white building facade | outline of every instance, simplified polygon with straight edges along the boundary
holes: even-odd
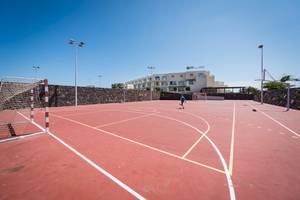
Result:
[[[216,81],[214,75],[211,75],[209,71],[200,70],[202,71],[190,71],[174,73],[156,74],[141,78],[129,81],[125,83],[127,88],[131,89],[150,90],[152,84],[152,90],[170,92],[184,93],[195,92],[199,92],[201,88],[206,87],[215,87],[224,86],[224,82]]]

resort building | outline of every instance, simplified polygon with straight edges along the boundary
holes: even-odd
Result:
[[[187,93],[192,92],[200,92],[201,88],[208,87],[217,87],[224,86],[224,82],[216,81],[214,76],[208,71],[201,70],[199,71],[190,71],[174,73],[155,74],[129,81],[125,83],[127,88],[131,89],[150,90],[152,84],[153,90],[169,92]]]

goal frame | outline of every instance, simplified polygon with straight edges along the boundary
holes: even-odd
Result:
[[[31,94],[29,96],[30,100],[30,104],[29,108],[25,107],[26,109],[30,109],[30,115],[27,119],[24,117],[28,121],[36,126],[37,126],[36,122],[34,120],[35,115],[34,108],[34,90],[37,86],[42,85],[42,89],[44,92],[44,101],[41,105],[42,110],[43,108],[44,118],[44,123],[45,129],[44,127],[43,132],[48,133],[50,125],[49,120],[49,92],[48,79],[39,79],[35,78],[19,77],[8,76],[0,79],[1,83],[0,86],[0,93],[2,89],[2,88],[5,83],[29,84],[36,85],[26,90],[20,92],[16,92],[16,94],[12,95],[3,101],[3,105],[8,101],[14,97],[18,95],[23,93],[28,92]],[[10,109],[14,111],[15,108]]]

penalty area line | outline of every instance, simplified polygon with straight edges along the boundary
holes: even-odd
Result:
[[[156,148],[134,140],[124,137],[121,136],[116,134],[96,127],[90,126],[86,124],[61,116],[55,115],[57,114],[52,114],[52,116],[69,121],[86,127],[96,130],[102,133],[102,134],[104,133],[115,137],[137,145],[142,146],[149,149],[159,152],[163,154],[183,160],[187,162],[195,164],[220,173],[225,173],[224,171],[207,165],[194,161],[184,158],[175,154],[170,153],[166,151]]]

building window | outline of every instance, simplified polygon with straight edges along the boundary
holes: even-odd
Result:
[[[192,80],[188,80],[189,85],[193,85],[194,83],[194,81]]]
[[[198,73],[198,77],[203,77],[205,75],[202,73]]]
[[[170,81],[170,85],[176,85],[176,81]]]
[[[180,92],[184,92],[184,87],[179,87],[178,90]]]
[[[160,80],[160,77],[159,76],[155,76],[155,80]]]
[[[180,77],[183,78],[183,74],[180,74]]]
[[[167,80],[167,76],[162,76],[162,80]]]
[[[171,92],[173,92],[177,91],[177,88],[176,87],[171,87],[173,88],[169,88],[170,93]]]
[[[191,77],[195,75],[191,73],[190,75]]]
[[[162,87],[163,86],[167,86],[168,84],[168,82],[161,82]]]
[[[159,82],[155,82],[155,85],[158,86],[159,86]]]
[[[185,81],[178,81],[178,85],[180,86],[184,86],[185,85]]]
[[[169,91],[168,90],[168,88],[160,88],[160,91],[165,92]]]
[[[190,87],[186,87],[186,91],[190,91]]]
[[[172,75],[170,76],[173,78],[176,76]]]

